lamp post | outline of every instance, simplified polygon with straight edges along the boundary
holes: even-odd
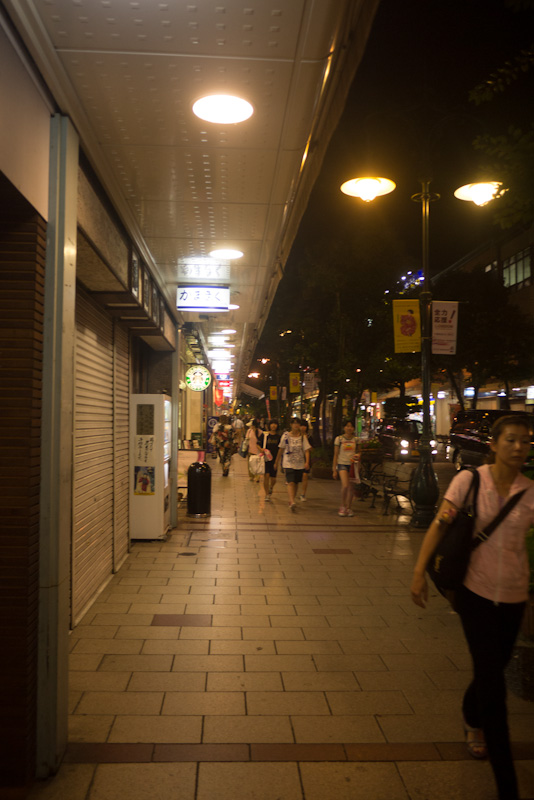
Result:
[[[439,199],[440,195],[430,192],[430,180],[421,180],[421,192],[413,195],[411,199],[422,204],[422,258],[423,288],[419,296],[421,320],[421,374],[423,405],[423,432],[419,448],[420,456],[412,479],[411,497],[414,508],[412,523],[413,527],[428,527],[435,515],[439,491],[436,474],[433,467],[431,448],[430,395],[431,318],[431,297],[429,279],[429,218],[430,202]],[[389,193],[395,189],[395,183],[386,178],[368,177],[355,178],[345,182],[340,188],[343,193],[360,198],[366,202],[372,201],[375,197]],[[470,183],[453,192],[458,199],[471,201],[478,205],[484,205],[502,193],[500,182]]]

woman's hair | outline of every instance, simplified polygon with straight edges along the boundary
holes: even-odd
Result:
[[[300,422],[300,426],[305,428],[307,432],[309,429],[309,424],[307,420],[303,419]]]
[[[298,417],[292,417],[290,420],[290,425],[296,422],[300,425],[302,424],[302,420]]]
[[[219,417],[219,424],[224,425],[228,424],[229,422],[229,416],[224,414]]]
[[[269,427],[274,424],[278,427],[277,428],[279,427],[279,423],[277,419],[275,418],[271,418],[268,423]]]
[[[532,421],[527,415],[523,416],[519,415],[517,416],[509,414],[498,418],[492,425],[490,432],[491,439],[496,442],[502,434],[506,426],[524,427],[530,434],[532,429]],[[495,453],[491,450],[485,462],[489,464],[495,463]]]

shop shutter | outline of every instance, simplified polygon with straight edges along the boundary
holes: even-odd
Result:
[[[130,393],[129,366],[129,342],[128,333],[115,321],[114,330],[114,416],[113,428],[114,448],[114,499],[113,570],[117,571],[128,554],[129,546],[129,400]]]
[[[76,625],[87,606],[113,570],[114,473],[113,469],[114,398],[113,383],[114,369],[113,346],[113,320],[82,292],[77,290],[76,327],[74,452],[73,542],[72,547],[72,624]]]

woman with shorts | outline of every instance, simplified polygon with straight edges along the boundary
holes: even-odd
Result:
[[[302,482],[302,476],[306,468],[309,468],[309,457],[310,445],[307,438],[302,435],[300,431],[301,420],[297,417],[291,418],[291,425],[290,432],[285,432],[281,437],[278,454],[275,463],[276,469],[281,459],[288,489],[289,501],[289,507],[292,512],[296,511],[295,499],[296,495],[297,485]]]
[[[264,432],[263,441],[264,453],[267,449],[271,454],[272,460],[265,459],[264,487],[267,501],[271,501],[271,497],[276,482],[277,472],[275,464],[278,453],[281,436],[278,431],[279,425],[276,419],[269,420],[269,430]]]
[[[311,469],[311,456],[314,445],[313,439],[309,431],[309,423],[302,418],[300,426],[300,430],[302,435],[307,438],[310,445],[310,462],[308,468],[304,470],[302,483],[299,500],[305,502],[308,482]]]
[[[333,479],[339,479],[341,483],[341,505],[337,515],[353,517],[354,513],[350,508],[353,497],[353,485],[349,478],[351,464],[357,451],[357,440],[355,436],[355,429],[352,421],[347,421],[344,427],[344,434],[336,437],[334,441],[333,474]]]

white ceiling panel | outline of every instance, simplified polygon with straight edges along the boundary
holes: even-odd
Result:
[[[80,145],[172,310],[176,307],[177,265],[181,259],[205,256],[215,247],[234,246],[245,254],[231,265],[230,292],[239,309],[225,314],[175,316],[178,324],[194,320],[205,336],[223,326],[236,328],[236,382],[245,378],[253,351],[329,139],[335,127],[369,32],[379,0],[152,0],[3,0],[3,5],[37,65],[62,114],[69,115],[80,136]],[[244,123],[220,125],[203,122],[192,114],[192,103],[206,93],[234,93],[252,102],[254,115]]]

